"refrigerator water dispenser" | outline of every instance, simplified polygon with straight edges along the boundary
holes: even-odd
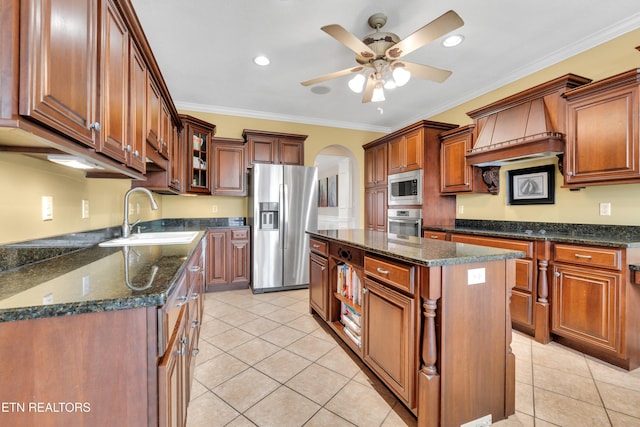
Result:
[[[260,229],[267,230],[278,230],[278,225],[279,203],[275,202],[259,202],[260,225]]]

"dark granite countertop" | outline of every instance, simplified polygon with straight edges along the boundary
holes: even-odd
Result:
[[[343,229],[335,230],[307,231],[310,235],[335,241],[340,242],[364,249],[371,252],[411,263],[430,267],[435,266],[470,263],[524,257],[523,252],[473,245],[428,239],[410,236],[404,236],[360,229]]]
[[[121,228],[117,227],[0,246],[0,322],[9,321],[162,305],[173,291],[176,280],[185,267],[186,262],[207,230],[213,228],[246,227],[244,218],[214,218],[210,219],[163,219],[140,224],[140,232],[177,231],[201,231],[190,244],[119,247],[98,247],[100,242],[119,237]]]
[[[609,247],[626,248],[640,247],[640,227],[630,226],[552,223],[532,222],[493,221],[485,220],[456,220],[455,226],[433,226],[423,227],[423,230],[427,230],[458,233],[492,237],[498,237],[525,240],[549,241],[563,243],[585,244]]]

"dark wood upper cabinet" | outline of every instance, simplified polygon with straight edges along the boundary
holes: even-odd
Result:
[[[98,38],[98,22],[99,4],[97,0],[90,0],[82,2],[67,0],[47,1],[43,0],[21,1],[21,32],[19,113],[45,125],[80,143],[93,147],[100,152],[100,130],[98,104]],[[73,30],[67,25],[62,25],[57,21],[58,17],[64,17],[64,22],[74,22]]]
[[[146,169],[146,108],[147,70],[146,65],[139,50],[133,41],[130,39],[129,54],[129,74],[130,78],[129,99],[129,133],[130,137],[129,142],[130,147],[127,151],[127,162],[131,167],[144,173]]]
[[[473,135],[474,125],[470,125],[444,132],[440,136],[441,143],[440,156],[440,169],[441,175],[440,180],[441,192],[444,194],[450,194],[474,192],[488,192],[486,185],[482,181],[482,173],[481,169],[473,166],[468,162],[465,156],[468,150],[473,147]]]
[[[246,172],[247,166],[245,141],[241,139],[221,138],[213,138],[213,161],[214,159],[212,194],[216,195],[235,196],[247,196],[246,179]]]
[[[129,88],[132,81],[130,76],[129,61],[129,36],[128,29],[120,13],[111,0],[102,3],[101,66],[101,119],[100,146],[102,151],[113,159],[126,163],[128,152],[133,157],[135,155],[129,142],[129,119],[128,115],[129,101]]]
[[[249,130],[245,129],[242,133],[248,146],[249,155],[248,164],[249,167],[256,163],[299,165],[304,165],[304,142],[308,136],[294,134],[278,133],[256,130]]]
[[[199,194],[211,194],[212,148],[212,139],[215,132],[215,125],[189,115],[180,115],[184,127],[182,135],[183,137],[183,143],[186,148],[187,157],[186,161],[187,183],[187,192]]]
[[[393,139],[388,142],[388,175],[414,170],[418,170],[423,168],[423,147],[424,145],[423,130],[419,128]]]
[[[638,118],[640,114],[638,103],[640,80],[640,69],[634,69],[606,79],[588,84],[566,92],[568,128],[564,164],[565,184],[569,187],[636,182],[640,182],[640,126]]]
[[[387,144],[385,143],[372,146],[365,149],[365,187],[387,186]]]

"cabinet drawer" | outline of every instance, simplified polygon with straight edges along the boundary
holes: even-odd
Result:
[[[570,245],[554,244],[554,261],[559,262],[566,262],[575,264],[620,270],[621,266],[622,251],[618,249],[611,249]]]
[[[313,252],[317,253],[326,257],[328,254],[328,246],[327,242],[311,238],[310,239],[310,250]]]
[[[423,237],[428,239],[441,240],[446,240],[447,234],[446,232],[434,231],[428,230],[424,230],[423,233]]]
[[[365,274],[375,278],[388,285],[409,293],[413,293],[415,280],[414,275],[415,270],[414,266],[394,262],[365,256],[364,265]]]
[[[525,252],[527,258],[533,258],[533,243],[534,242],[487,237],[455,234],[451,236],[451,241],[455,242],[472,244],[499,248],[513,250]]]
[[[231,240],[244,240],[248,239],[248,235],[249,231],[248,229],[231,229]]]

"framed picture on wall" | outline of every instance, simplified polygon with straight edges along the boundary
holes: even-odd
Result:
[[[318,207],[327,207],[328,195],[328,180],[327,178],[323,178],[318,180]]]
[[[507,205],[513,205],[548,204],[555,204],[555,198],[554,192],[555,186],[555,166],[553,164],[536,167],[507,171],[508,193]]]
[[[327,192],[327,207],[338,207],[338,189],[337,185],[338,179],[338,175],[334,175],[327,178],[328,183]]]

